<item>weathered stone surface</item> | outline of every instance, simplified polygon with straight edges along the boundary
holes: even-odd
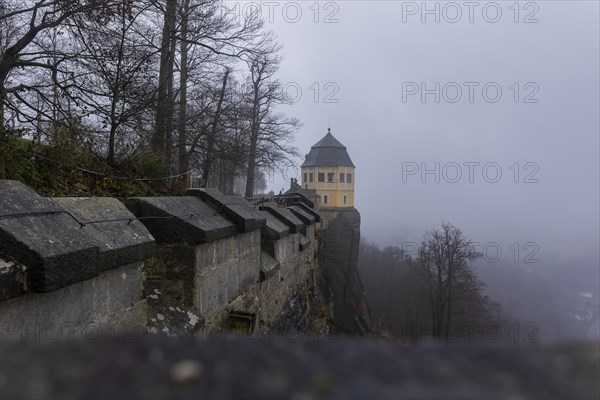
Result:
[[[181,245],[163,245],[157,247],[153,253],[146,261],[146,279],[144,287],[144,294],[148,303],[148,331],[152,333],[159,333],[177,336],[196,332],[202,326],[203,318],[198,313],[194,305],[195,289],[194,281],[197,252],[193,246]]]
[[[194,196],[186,196],[184,197],[161,197],[131,198],[126,201],[126,205],[141,221],[159,243],[178,244],[184,243],[191,244],[205,243],[235,234],[236,228],[235,224],[218,214],[215,209]]]
[[[306,227],[303,222],[290,211],[288,209],[267,205],[259,207],[261,211],[265,211],[270,213],[284,223],[290,228],[292,233],[305,232]]]
[[[312,215],[314,218],[316,222],[320,222],[321,218],[320,219],[320,214],[313,208],[309,207],[309,206],[302,202],[297,202],[292,205],[296,206],[301,207],[304,211]]]
[[[80,282],[46,293],[29,293],[0,303],[0,339],[4,342],[51,342],[61,339],[71,340],[78,337],[85,339],[91,338],[97,340],[100,335],[110,335],[121,332],[143,332],[146,328],[146,309],[142,294],[142,269],[143,263],[139,262],[104,272],[94,278]]]
[[[250,232],[244,233],[218,240],[212,243],[198,245],[196,249],[197,255],[207,252],[212,255],[204,259],[197,259],[195,273],[193,280],[194,288],[194,303],[196,311],[206,319],[206,331],[212,331],[218,328],[223,321],[226,305],[259,281],[260,277],[261,257],[260,230]]]
[[[301,234],[299,240],[299,247],[300,251],[303,251],[308,248],[311,243],[310,239],[307,237]]]
[[[302,207],[298,206],[291,206],[287,208],[306,225],[312,225],[316,222],[316,218],[310,213],[304,210]]]
[[[319,261],[322,267],[323,283],[323,289],[326,299],[333,302],[333,331],[353,334],[357,333],[364,334],[372,331],[372,325],[369,308],[364,295],[364,291],[357,268],[358,254],[360,238],[360,215],[355,208],[341,209],[321,209],[320,211],[325,227],[321,229],[321,240],[319,254]]]
[[[99,270],[106,270],[145,259],[154,246],[154,239],[142,223],[132,219],[136,217],[116,198],[91,198],[53,198],[54,202],[73,215],[84,225],[81,232],[91,238],[100,250],[98,261]],[[93,221],[102,221],[109,220],[105,222],[95,223]]]
[[[291,187],[285,194],[291,200],[290,204],[298,202],[301,202],[307,205],[310,209],[315,209],[315,205],[318,201],[318,197],[316,193],[316,190],[312,189],[303,189],[299,187]]]
[[[186,196],[197,196],[207,203],[214,207],[217,211],[236,223],[239,232],[249,232],[263,227],[266,223],[264,216],[255,209],[253,205],[244,198],[240,196],[232,196],[225,195],[218,190],[213,188],[192,188],[186,190]]]
[[[29,214],[38,213],[41,215],[52,213],[62,213],[63,211],[57,204],[46,198],[41,196],[33,190],[21,182],[12,180],[0,180],[0,215],[4,216],[18,214]]]
[[[279,262],[266,252],[262,252],[261,256],[260,275],[260,280],[263,281],[268,278],[272,276],[279,270],[280,264]]]
[[[17,261],[26,268],[25,285],[26,289],[36,292],[46,292],[97,276],[100,272],[142,260],[153,245],[154,240],[142,224],[129,220],[134,217],[118,200],[107,198],[64,198],[48,199],[40,196],[22,183],[14,181],[0,181],[0,251],[9,259]],[[0,292],[18,294],[8,287],[14,279],[0,279]],[[120,220],[102,222],[104,220]]]
[[[288,225],[281,221],[276,217],[272,214],[266,211],[260,211],[265,216],[266,220],[266,224],[261,229],[262,238],[268,240],[278,240],[283,238],[289,235],[291,231]]]
[[[17,297],[27,292],[26,283],[26,271],[25,267],[15,262],[4,259],[0,256],[0,302],[15,297]]]
[[[444,345],[414,346],[330,337],[303,340],[294,335],[290,336],[244,339],[238,336],[227,338],[219,336],[202,341],[188,337],[141,336],[109,338],[96,342],[57,343],[44,346],[12,344],[3,346],[0,356],[0,392],[3,398],[18,399],[44,398],[49,399],[138,399],[245,398],[420,399],[467,399],[500,398],[543,399],[597,399],[599,391],[600,356],[598,342],[554,346]],[[184,362],[197,364],[199,372],[183,383],[173,373]]]
[[[54,202],[39,195],[22,183],[15,181],[0,180],[0,252],[10,259],[14,260],[27,267],[27,289],[36,292],[46,292],[96,276],[101,270],[98,260],[99,248],[93,240],[82,232],[80,225]]]

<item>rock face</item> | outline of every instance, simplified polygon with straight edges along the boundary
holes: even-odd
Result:
[[[600,350],[598,343],[585,343],[555,347],[507,345],[442,344],[425,346],[404,346],[396,344],[334,337],[306,340],[290,337],[273,338],[211,337],[204,341],[189,337],[169,338],[162,336],[147,335],[127,337],[110,337],[97,341],[45,344],[4,344],[0,353],[0,393],[3,399],[29,399],[33,398],[58,399],[96,399],[294,398],[369,399],[373,398],[466,399],[497,398],[546,399],[550,398],[597,399],[599,394]]]
[[[357,264],[360,239],[360,213],[354,208],[342,208],[330,209],[325,208],[318,210],[322,218],[320,256],[324,297],[333,303],[333,312],[332,331],[351,334],[366,334],[372,331],[372,325],[369,308],[364,296],[364,289],[357,268]]]

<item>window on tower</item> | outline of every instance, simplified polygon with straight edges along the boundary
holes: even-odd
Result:
[[[340,183],[344,183],[345,181],[345,175],[344,173],[340,173]]]
[[[314,179],[314,175],[311,171],[311,173],[309,173],[309,182],[312,183]]]
[[[328,182],[333,182],[334,180],[334,173],[328,173]]]
[[[346,177],[347,179],[347,183],[352,183],[352,174],[348,173]]]
[[[307,181],[307,173],[304,173],[303,176],[303,180],[305,184]]]
[[[324,173],[318,173],[318,182],[324,182],[325,180]]]

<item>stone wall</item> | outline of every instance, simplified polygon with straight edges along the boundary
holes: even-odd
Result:
[[[17,181],[0,181],[0,341],[48,340],[81,336],[95,336],[137,331],[174,335],[191,334],[199,335],[231,329],[246,332],[266,332],[298,296],[307,298],[316,286],[319,214],[302,204],[289,204],[284,207],[266,206],[259,209],[241,197],[224,195],[212,189],[189,189],[185,196],[169,197],[130,198],[123,202],[110,198],[44,198]],[[315,327],[327,331],[326,315],[315,317]]]

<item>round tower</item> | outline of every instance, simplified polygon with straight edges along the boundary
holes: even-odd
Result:
[[[312,146],[310,152],[306,155],[305,160],[301,167],[302,188],[313,189],[320,197],[320,208],[335,207],[354,207],[355,167],[348,154],[346,147],[342,144],[331,134],[331,130],[329,128],[327,133],[322,139]]]

